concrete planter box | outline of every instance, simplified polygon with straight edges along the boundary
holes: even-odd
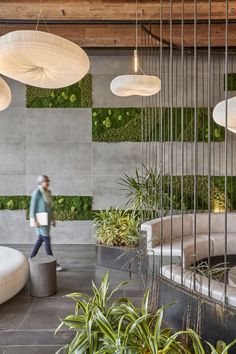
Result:
[[[140,272],[142,263],[143,261],[140,257],[140,252],[139,248],[130,248],[116,247],[98,244],[96,244],[96,262],[98,266],[101,266],[120,270],[129,271],[136,273]]]

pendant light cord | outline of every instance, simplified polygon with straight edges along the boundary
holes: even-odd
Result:
[[[42,11],[42,4],[41,0],[40,0],[39,5],[39,14],[37,19],[36,28],[36,32],[38,29],[39,23],[40,21],[40,19],[41,17],[44,23],[48,33],[50,32],[45,18]]]

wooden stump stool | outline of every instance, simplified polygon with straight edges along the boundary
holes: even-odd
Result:
[[[31,296],[38,297],[43,297],[50,296],[56,293],[57,289],[56,263],[56,259],[52,256],[38,256],[33,258],[29,260],[30,270],[30,290]]]

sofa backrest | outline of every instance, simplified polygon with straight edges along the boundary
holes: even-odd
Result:
[[[192,234],[192,215],[184,214],[183,217],[183,230],[182,229],[182,215],[174,215],[156,219],[146,222],[141,225],[141,230],[146,231],[147,233],[147,248],[150,249],[160,244],[161,240],[164,242],[170,242],[171,238],[174,239],[182,236],[182,231],[184,236]]]
[[[182,230],[183,232],[183,236],[190,235],[194,235],[194,222],[195,214],[183,214],[183,215],[175,215],[151,220],[146,222],[141,225],[141,230],[146,231],[147,233],[147,248],[151,249],[155,247],[161,243],[161,239],[165,243],[177,238],[182,236]],[[211,226],[210,230],[211,234],[220,233],[225,233],[225,213],[211,213],[210,218],[211,222]],[[196,213],[196,235],[201,234],[208,234],[209,228],[209,213]],[[236,213],[230,211],[227,215],[227,233],[236,233]],[[182,216],[183,216],[183,231],[182,228]]]
[[[211,223],[210,232],[213,233],[224,233],[225,231],[225,213],[211,213],[210,216]],[[196,213],[196,234],[207,234],[209,230],[209,214],[207,213]],[[236,232],[236,213],[232,212],[228,212],[227,215],[227,232],[232,233]],[[193,235],[194,233],[194,213],[192,216],[193,220],[192,222],[193,228]]]

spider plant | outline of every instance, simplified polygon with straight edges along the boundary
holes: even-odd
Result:
[[[160,308],[154,313],[150,313],[148,309],[150,291],[148,289],[143,298],[140,308],[137,308],[129,298],[121,298],[114,300],[113,296],[122,285],[127,284],[127,282],[120,283],[117,288],[110,292],[108,279],[109,273],[106,273],[103,278],[100,287],[96,287],[94,283],[92,284],[93,294],[92,298],[82,293],[73,293],[66,296],[75,302],[75,312],[62,320],[56,332],[64,325],[76,333],[71,343],[60,349],[57,353],[63,350],[68,354],[146,354],[185,354],[192,354],[179,339],[183,332],[174,333],[170,328],[163,328],[163,317],[164,307]]]
[[[227,266],[228,262],[226,264],[225,262],[219,263],[211,267],[206,261],[201,261],[194,267],[195,266],[190,266],[188,269],[192,271],[196,270],[196,273],[202,276],[209,277],[217,281],[221,281],[223,274],[224,276],[224,272],[229,270],[231,268]]]

